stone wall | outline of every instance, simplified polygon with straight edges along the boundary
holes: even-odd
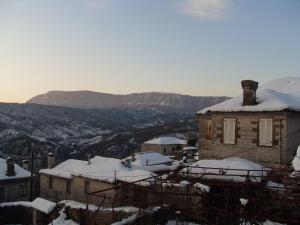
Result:
[[[40,174],[40,196],[51,201],[58,202],[64,200],[73,200],[79,202],[86,203],[86,195],[84,185],[85,181],[89,181],[89,192],[92,192],[106,189],[114,187],[114,185],[110,183],[103,182],[91,179],[86,179],[82,177],[73,177],[73,179],[68,181],[71,182],[71,186],[70,193],[67,192],[67,183],[68,179],[65,179],[60,177],[56,177],[52,176],[52,188],[49,188],[49,175],[44,174]],[[101,203],[103,199],[99,197],[91,197],[90,202],[92,204],[96,204],[96,205]],[[101,194],[103,194],[110,197],[114,196],[114,189]],[[105,203],[111,206],[108,202]]]
[[[284,112],[273,112],[267,113],[213,113],[209,115],[198,115],[199,131],[200,157],[202,159],[216,158],[219,159],[230,157],[242,157],[250,160],[259,162],[267,166],[278,167],[280,164],[285,165],[292,159],[292,152],[294,152],[295,147],[300,144],[300,134],[296,134],[298,138],[287,138],[286,134],[300,128],[300,119],[299,114],[288,113]],[[259,119],[263,118],[273,118],[273,141],[272,146],[259,146]],[[224,118],[236,118],[236,137],[235,144],[223,144],[223,122]],[[208,119],[212,119],[212,138],[208,140],[206,133],[206,122]]]
[[[5,202],[24,201],[29,201],[30,199],[30,179],[26,178],[27,179],[18,179],[4,180],[0,181],[0,186],[4,185],[4,194],[3,198],[0,199],[0,202]],[[23,188],[23,192],[22,190]]]

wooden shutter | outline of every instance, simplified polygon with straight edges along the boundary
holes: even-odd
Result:
[[[273,144],[273,120],[271,119],[260,119],[259,132],[259,145],[264,146],[272,146]]]
[[[223,135],[224,139],[224,143],[227,144],[235,144],[235,139],[236,123],[236,119],[232,118],[224,118]]]

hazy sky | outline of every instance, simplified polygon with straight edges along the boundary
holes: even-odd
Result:
[[[193,95],[237,95],[240,91],[240,80],[248,78],[263,82],[279,77],[288,76],[300,76],[300,0],[0,0],[0,102],[23,102],[35,95],[52,90],[89,90],[113,93],[124,93],[154,91],[174,92]]]

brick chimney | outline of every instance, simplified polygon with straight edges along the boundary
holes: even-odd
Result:
[[[241,81],[241,82],[243,90],[243,106],[252,106],[257,104],[256,97],[256,91],[258,87],[258,82],[251,80],[245,80]]]
[[[48,168],[51,169],[55,167],[55,157],[53,153],[49,152],[48,155]]]
[[[15,176],[15,170],[14,165],[15,167],[14,160],[10,157],[9,157],[6,159],[7,169],[6,175],[12,177],[10,176]]]

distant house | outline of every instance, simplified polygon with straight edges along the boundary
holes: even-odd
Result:
[[[160,137],[148,141],[143,144],[142,147],[142,151],[145,152],[149,151],[153,152],[157,152],[162,154],[165,155],[174,155],[175,152],[182,149],[182,148],[187,146],[187,142],[188,141],[173,137]]]
[[[267,166],[276,167],[285,166],[292,160],[297,148],[300,143],[300,78],[281,78],[270,82],[259,88],[257,82],[249,80],[242,81],[243,94],[239,96],[202,110],[198,112],[199,129],[200,159],[208,159],[212,158],[219,159],[236,156],[248,159],[262,163]]]
[[[29,201],[30,199],[30,181],[31,173],[26,170],[15,164],[13,160],[9,158],[5,160],[1,158],[0,159],[0,202],[6,202],[25,201]]]
[[[145,170],[156,173],[161,173],[168,172],[177,168],[177,166],[178,166],[174,160],[168,157],[156,152],[139,152],[141,153],[136,153],[132,156],[125,159],[125,160],[122,161],[127,164],[131,167],[133,168]]]
[[[40,170],[40,196],[51,201],[58,202],[62,200],[72,200],[85,203],[86,201],[87,194],[93,192],[111,188],[113,189],[102,194],[109,198],[114,197],[114,192],[115,182],[122,183],[130,183],[153,177],[155,174],[144,169],[142,165],[138,167],[117,159],[116,159],[97,156],[87,161],[70,159],[52,168],[44,169]],[[90,199],[90,203],[99,204],[103,200],[99,198]],[[51,160],[49,160],[51,168],[53,165]]]

